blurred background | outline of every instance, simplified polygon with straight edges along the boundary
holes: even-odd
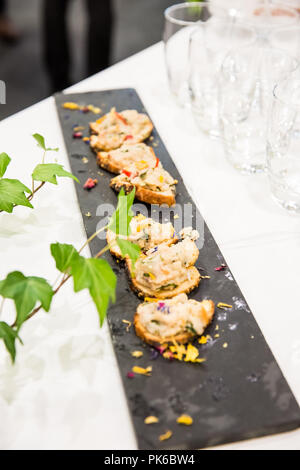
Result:
[[[44,0],[6,0],[6,5],[4,16],[11,20],[16,38],[8,40],[0,36],[0,79],[6,83],[6,105],[0,105],[0,120],[23,109],[48,96],[53,91],[45,65],[43,54],[43,36],[45,27],[42,20]],[[163,14],[165,8],[177,2],[173,0],[111,0],[114,13],[114,19],[110,59],[108,63],[113,64],[161,40],[164,19]],[[87,26],[87,0],[69,0],[67,20],[68,32],[70,40],[70,51],[72,60],[70,78],[71,83],[76,83],[87,76],[86,64],[87,56],[86,38]],[[103,0],[92,0],[98,2]]]

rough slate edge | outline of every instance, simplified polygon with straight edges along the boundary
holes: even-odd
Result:
[[[207,331],[212,336],[216,333],[215,326],[219,324],[220,339],[215,339],[212,345],[202,345],[200,355],[207,357],[207,362],[202,366],[167,361],[160,357],[154,361],[150,361],[151,350],[136,337],[132,328],[127,334],[122,319],[131,319],[140,300],[129,290],[127,277],[121,265],[114,263],[109,253],[105,256],[118,276],[117,303],[109,309],[108,319],[112,338],[139,446],[144,449],[195,449],[292,430],[300,426],[299,407],[238,287],[229,270],[217,273],[213,268],[225,261],[210,232],[205,225],[205,244],[200,254],[201,265],[212,278],[208,281],[201,281],[200,286],[189,296],[196,299],[210,297],[216,302],[234,303],[234,308],[228,313],[220,311]],[[130,108],[146,111],[134,89],[122,89],[78,94],[56,95],[57,107],[72,170],[83,183],[88,176],[99,177],[99,185],[89,193],[76,184],[76,189],[87,235],[93,234],[98,220],[94,215],[100,201],[116,204],[117,198],[108,185],[112,175],[100,169],[103,175],[100,180],[94,155],[86,144],[72,138],[72,125],[88,125],[89,121],[95,119],[94,115],[63,110],[61,104],[66,101],[72,101],[100,106],[105,113],[114,105],[119,110]],[[192,201],[182,180],[155,129],[152,136],[158,144],[155,151],[165,167],[179,181],[177,203]],[[135,377],[132,381],[125,376],[133,365],[145,366],[150,364],[154,367],[152,377]],[[176,417],[183,412],[193,415],[194,423],[190,428],[176,424]],[[144,425],[143,420],[149,413],[160,417],[160,423],[155,425]],[[91,252],[95,255],[106,243],[97,239],[91,243]],[[157,437],[169,428],[174,432],[171,440],[160,442]],[[143,359],[133,360],[129,353],[136,349],[143,349]],[[88,156],[89,162],[85,166],[81,160],[82,156]],[[93,214],[90,219],[84,215],[88,210]],[[229,344],[226,351],[222,346],[225,341]]]

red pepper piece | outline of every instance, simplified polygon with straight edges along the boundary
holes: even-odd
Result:
[[[123,168],[122,173],[129,177],[133,174],[129,171],[124,169]]]
[[[116,117],[119,119],[126,125],[128,124],[126,119],[121,115],[119,113],[115,112]]]
[[[133,137],[132,135],[131,135],[126,135],[124,140],[126,141],[134,138]]]
[[[155,168],[157,168],[159,164],[159,160],[156,156],[156,163]]]
[[[83,187],[85,189],[91,189],[95,187],[98,182],[98,180],[96,179],[88,178]]]
[[[215,268],[214,267],[215,271],[223,271],[227,266],[224,264],[222,264],[222,265]]]

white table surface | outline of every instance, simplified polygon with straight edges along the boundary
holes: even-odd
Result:
[[[245,177],[240,175],[227,164],[220,142],[212,142],[198,132],[189,111],[178,108],[169,94],[164,69],[162,44],[158,44],[70,88],[73,93],[123,87],[135,87],[141,97],[199,209],[206,220],[255,316],[258,323],[299,403],[300,399],[300,218],[287,214],[272,201],[266,176]],[[86,291],[74,294],[70,283],[55,297],[49,315],[42,312],[24,325],[21,335],[25,346],[18,346],[17,363],[13,368],[2,344],[0,347],[0,449],[136,449],[136,442],[107,326],[99,330],[96,310]],[[72,180],[61,180],[58,186],[48,185],[39,192],[34,200],[35,209],[16,208],[13,214],[0,213],[0,280],[13,270],[21,270],[27,275],[45,276],[52,283],[57,275],[49,250],[50,242],[73,243],[78,249],[86,238]],[[25,184],[30,185],[30,174],[41,155],[31,136],[35,131],[43,134],[50,146],[60,146],[59,155],[53,154],[68,169],[69,165],[53,98],[48,98],[0,123],[1,151],[7,152],[13,159],[6,176],[20,178]],[[300,430],[228,445],[218,448],[233,449],[300,449]],[[8,301],[2,319],[8,319],[12,313],[13,306]]]

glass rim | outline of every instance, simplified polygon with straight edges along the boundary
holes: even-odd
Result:
[[[207,1],[201,2],[203,1],[199,1],[195,2],[185,2],[177,4],[175,4],[165,9],[164,14],[165,19],[169,21],[174,24],[176,24],[182,26],[189,26],[189,25],[197,23],[197,21],[190,21],[177,19],[170,16],[170,13],[176,10],[180,10],[186,8],[192,8],[193,6],[197,6],[201,7],[206,6],[211,6],[211,3]],[[225,11],[221,6],[219,10]]]

